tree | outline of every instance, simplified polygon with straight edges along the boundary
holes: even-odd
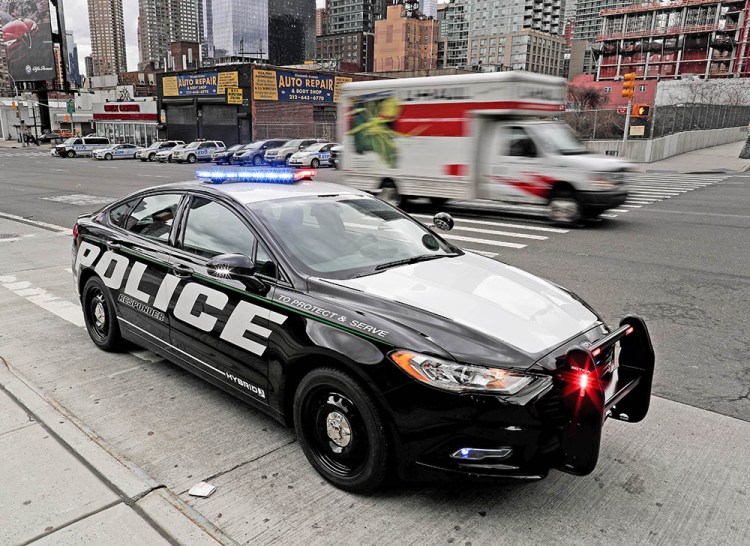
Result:
[[[567,90],[568,102],[573,104],[573,109],[580,110],[595,110],[606,106],[609,98],[607,94],[604,90],[586,86],[568,85]]]

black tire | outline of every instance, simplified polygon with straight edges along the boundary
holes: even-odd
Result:
[[[398,188],[394,182],[389,180],[387,180],[382,182],[380,187],[381,191],[378,197],[382,200],[391,205],[398,208],[403,208],[406,203],[406,198],[399,192]]]
[[[194,154],[190,154],[189,156],[188,154],[187,161],[188,163],[192,164],[196,163],[197,159],[195,155]]]
[[[311,161],[311,167],[316,169],[320,166],[320,162],[318,158],[313,158]]]
[[[579,224],[583,216],[583,208],[574,190],[565,188],[554,190],[549,199],[548,206],[548,217],[555,224],[563,226],[575,226]]]
[[[254,156],[252,161],[253,165],[257,166],[261,166],[263,164],[263,160],[261,156],[259,155],[255,155],[257,156]]]
[[[288,167],[289,167],[289,163],[292,154],[290,154],[286,156],[284,160],[284,165]]]
[[[94,276],[87,281],[82,292],[82,302],[85,324],[90,337],[96,346],[105,351],[115,351],[123,347],[123,343],[114,307],[109,291],[100,278]]]
[[[68,150],[66,153],[66,157],[69,158],[75,158],[76,156],[76,152],[73,150]]]
[[[175,161],[175,160],[172,155],[169,155],[167,159],[167,162],[170,163],[174,163]]]
[[[155,156],[156,154],[157,153],[153,152],[148,155],[148,160],[149,162],[153,162],[155,160]]]
[[[141,162],[145,162],[150,160],[149,159],[139,158]]]
[[[387,477],[391,456],[390,440],[386,426],[373,399],[349,373],[330,368],[319,368],[308,373],[301,381],[295,393],[293,411],[296,435],[309,462],[322,477],[343,490],[356,493],[372,492],[381,486]]]
[[[434,206],[441,207],[445,205],[446,204],[448,200],[447,198],[442,198],[432,197],[431,196],[430,201]]]
[[[104,158],[105,160],[109,160],[108,161],[113,159],[113,157],[111,153],[107,153]]]

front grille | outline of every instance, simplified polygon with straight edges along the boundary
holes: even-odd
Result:
[[[562,399],[562,393],[559,385],[555,385],[555,387],[540,400],[535,406],[539,414],[540,420],[547,424],[555,426],[560,426],[566,423],[567,419],[566,417]]]

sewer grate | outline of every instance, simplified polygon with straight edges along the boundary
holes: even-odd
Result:
[[[6,234],[0,233],[0,240],[7,239],[12,239],[17,238],[20,236],[17,234]]]

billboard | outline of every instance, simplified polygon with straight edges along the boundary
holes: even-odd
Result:
[[[255,100],[287,101],[300,102],[329,103],[338,102],[338,85],[351,81],[351,79],[327,74],[313,74],[274,70],[265,70],[255,69],[253,73],[253,95]]]
[[[0,38],[5,47],[9,73],[15,81],[29,81],[54,80],[57,76],[56,72],[51,31],[49,0],[0,0]]]
[[[238,87],[238,72],[211,72],[185,75],[167,76],[162,79],[163,95],[168,96],[223,95],[227,88],[234,88]]]

